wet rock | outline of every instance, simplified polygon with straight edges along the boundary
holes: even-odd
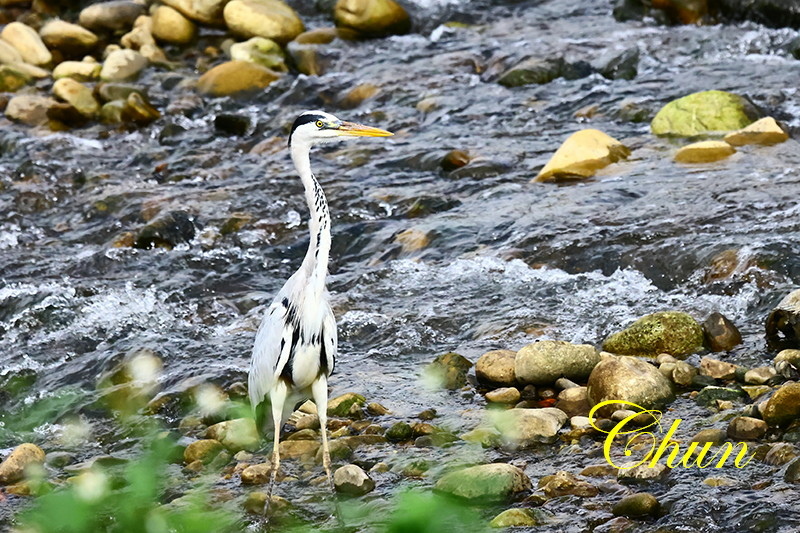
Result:
[[[564,68],[564,60],[561,58],[552,59],[530,58],[519,63],[504,73],[498,81],[499,84],[511,88],[534,84],[545,84],[561,76]]]
[[[680,361],[676,363],[671,376],[674,383],[679,386],[686,388],[690,387],[694,383],[694,379],[698,373],[697,369],[685,362]]]
[[[376,416],[380,416],[385,415],[390,413],[389,409],[379,403],[375,402],[371,402],[366,406],[367,412],[371,415]]]
[[[708,407],[713,405],[721,401],[726,401],[730,402],[739,401],[746,397],[745,393],[739,389],[713,386],[707,386],[700,391],[695,398],[695,401],[700,405]]]
[[[333,417],[347,417],[352,411],[354,405],[358,408],[366,403],[366,398],[363,396],[352,392],[348,392],[328,401],[327,410],[327,415]]]
[[[161,117],[160,112],[148,103],[141,94],[134,92],[128,96],[123,107],[121,117],[124,122],[133,123],[140,125],[145,125]]]
[[[563,341],[545,340],[529,344],[518,351],[515,360],[515,377],[521,383],[530,383],[536,385],[548,385],[553,383],[561,377],[582,381],[586,379],[600,360],[599,352],[592,346],[584,344],[576,345]]]
[[[72,453],[61,451],[54,451],[46,454],[46,464],[51,467],[60,469],[65,467],[71,464],[75,461],[75,457]]]
[[[623,498],[613,506],[612,513],[616,516],[624,516],[632,518],[647,516],[649,515],[654,516],[658,515],[660,508],[660,503],[651,493],[638,493]]]
[[[216,97],[234,95],[240,93],[256,91],[263,89],[281,77],[279,74],[262,66],[244,61],[229,61],[213,68],[201,76],[198,82],[198,89],[203,93]]]
[[[800,347],[800,289],[797,289],[786,296],[769,315],[766,322],[766,334],[768,342],[771,346],[777,346],[781,348],[795,348]]]
[[[514,408],[498,414],[494,421],[495,426],[500,432],[505,443],[515,447],[524,448],[539,443],[551,443],[555,441],[559,430],[564,426],[568,419],[567,415],[558,408],[524,409]]]
[[[379,87],[370,83],[362,83],[344,92],[336,97],[336,105],[342,109],[354,109],[360,106],[363,102],[373,98],[381,92]]]
[[[184,460],[187,465],[196,461],[200,461],[205,464],[210,463],[218,454],[224,450],[224,446],[217,440],[213,439],[205,439],[191,442],[186,448],[184,452]]]
[[[769,399],[762,409],[762,415],[765,422],[771,426],[785,426],[800,417],[800,383],[792,382],[781,386]]]
[[[796,349],[786,349],[779,352],[776,356],[773,362],[777,373],[786,378],[794,380],[800,378],[800,350]]]
[[[436,483],[435,489],[458,497],[472,500],[493,501],[505,499],[517,493],[531,489],[531,482],[525,473],[515,466],[503,463],[496,463],[492,464],[480,465],[456,471],[447,474]]]
[[[585,129],[572,134],[559,148],[539,173],[533,181],[540,182],[587,178],[593,176],[597,171],[630,155],[630,150],[615,139],[596,129]]]
[[[398,422],[391,426],[385,435],[386,439],[392,442],[403,442],[411,439],[413,431],[410,425],[404,422]]]
[[[57,19],[53,19],[45,24],[39,31],[40,36],[45,45],[49,48],[70,56],[78,56],[90,52],[98,43],[99,39],[94,33],[86,29],[81,26]]]
[[[317,28],[303,32],[294,39],[294,42],[298,44],[312,44],[317,45],[328,44],[332,42],[337,38],[345,40],[352,40],[358,37],[358,34],[354,31],[346,28],[324,27],[322,28]]]
[[[230,48],[230,55],[233,60],[239,60],[257,64],[278,71],[284,72],[288,71],[285,60],[285,56],[281,47],[273,40],[261,37],[254,37],[246,41],[233,44]]]
[[[70,78],[82,82],[95,80],[99,77],[102,66],[95,61],[64,61],[55,67],[53,71],[53,78],[57,80],[63,78]]]
[[[179,244],[191,242],[195,235],[195,227],[193,222],[189,215],[182,211],[171,211],[153,220],[140,231],[134,244],[135,248],[148,249],[156,247],[171,249]]]
[[[23,59],[20,53],[10,44],[0,39],[0,63],[5,64],[11,64],[22,63]]]
[[[338,0],[334,8],[334,20],[337,26],[353,30],[366,37],[381,37],[394,34],[404,34],[409,32],[411,28],[411,22],[408,14],[405,9],[393,0]]]
[[[736,374],[737,365],[707,357],[703,357],[700,362],[699,371],[701,375],[708,376],[716,379],[727,380],[734,379]]]
[[[163,51],[157,45],[155,39],[152,34],[152,17],[142,15],[137,18],[132,29],[120,39],[120,44],[124,47],[129,49],[138,51],[144,58],[153,63],[166,63],[167,59]]]
[[[163,368],[163,362],[157,354],[147,349],[141,349],[130,354],[112,368],[100,375],[98,379],[97,388],[101,395],[104,402],[112,411],[125,414],[132,414],[145,406],[156,394],[159,384],[158,380]]]
[[[609,400],[618,400],[631,402],[645,409],[650,409],[662,407],[674,400],[675,396],[670,383],[659,371],[655,366],[635,357],[618,357],[613,356],[602,359],[597,365],[589,377],[587,385],[589,402],[593,406],[601,402]],[[610,404],[598,410],[597,415],[608,418],[615,410],[628,407],[623,404]]]
[[[242,450],[254,451],[260,446],[260,437],[256,428],[255,421],[251,418],[240,418],[224,421],[210,426],[206,431],[206,437],[217,440],[230,451],[235,452]]]
[[[29,443],[23,443],[14,448],[8,456],[0,464],[0,484],[7,485],[22,480],[25,476],[27,470],[33,468],[40,467],[45,462],[45,452],[35,444]]]
[[[750,102],[741,96],[721,91],[712,90],[695,93],[673,101],[664,106],[656,115],[651,122],[652,133],[656,135],[666,135],[687,137],[716,132],[728,132],[746,127],[759,117],[758,112]]]
[[[714,312],[703,322],[703,328],[706,344],[710,351],[715,352],[729,351],[743,342],[740,332],[733,323],[720,313]]]
[[[31,77],[15,65],[0,65],[0,92],[14,92],[21,88],[31,81]]]
[[[168,6],[161,5],[156,7],[152,14],[152,34],[154,38],[161,42],[178,45],[184,45],[193,41],[197,33],[197,29],[196,25],[177,10]]]
[[[60,78],[54,84],[52,90],[54,95],[70,104],[80,113],[88,118],[92,118],[98,114],[100,106],[94,98],[92,89],[71,78]]]
[[[398,232],[394,237],[394,242],[400,245],[404,253],[412,253],[426,248],[430,243],[430,237],[427,231],[422,230],[415,228],[411,228]]]
[[[759,439],[765,435],[768,428],[765,421],[750,417],[740,416],[732,419],[728,425],[727,434],[732,440],[755,440]]]
[[[22,58],[24,62],[34,65],[46,65],[52,62],[52,55],[45,45],[37,32],[32,28],[20,22],[11,22],[5,26],[0,34],[0,38],[15,48]]]
[[[243,506],[247,512],[263,516],[265,505],[267,498],[267,494],[260,491],[255,491],[248,494]],[[273,494],[270,500],[269,511],[272,516],[285,514],[290,510],[292,506],[290,502],[284,498]]]
[[[718,0],[715,4],[721,16],[732,21],[750,20],[769,27],[782,28],[787,27],[800,28],[800,5],[793,0]]]
[[[106,58],[102,66],[100,74],[101,79],[105,81],[122,81],[134,78],[138,76],[141,70],[147,66],[148,60],[140,53],[136,51],[128,49],[113,50]]]
[[[371,492],[375,487],[375,481],[362,469],[356,465],[351,464],[339,468],[334,472],[333,479],[336,491],[345,494],[360,496]]]
[[[467,373],[472,366],[472,363],[462,356],[454,352],[450,352],[439,356],[431,363],[425,367],[424,374],[427,379],[435,386],[448,389],[458,389],[466,385],[467,380],[466,377]]]
[[[204,24],[214,26],[224,26],[223,10],[227,0],[164,0],[163,3],[179,12],[191,20]]]
[[[242,484],[250,485],[254,485],[267,483],[270,479],[271,469],[271,463],[262,463],[260,464],[250,465],[243,470],[240,474]]]
[[[588,391],[586,387],[573,387],[561,391],[558,396],[558,400],[555,407],[565,412],[569,417],[584,416],[588,414],[590,407],[588,396]]]
[[[294,11],[290,7],[280,0],[232,0],[225,5],[223,13],[225,22],[231,32],[244,38],[263,37],[284,44],[292,40],[305,30],[303,23]]]
[[[766,117],[756,121],[744,128],[728,134],[724,137],[724,141],[733,146],[756,145],[771,145],[785,142],[789,137],[786,131],[771,117]]]
[[[761,385],[766,383],[778,374],[772,366],[764,366],[762,367],[758,367],[747,371],[744,376],[744,382],[753,385]]]
[[[602,65],[597,70],[605,77],[612,80],[620,79],[631,80],[636,77],[640,54],[638,47],[633,47],[623,51],[622,53],[618,54],[607,60],[602,61]]]
[[[519,401],[521,396],[519,390],[514,387],[504,387],[488,392],[485,396],[488,401],[493,403],[510,404],[515,404]]]
[[[314,458],[320,446],[319,442],[306,440],[299,440],[295,441],[280,441],[279,450],[281,458],[292,459]]]
[[[81,11],[79,17],[79,21],[80,25],[90,30],[115,32],[120,31],[125,31],[131,28],[134,22],[139,16],[144,14],[146,9],[145,5],[131,1],[123,0],[116,0],[114,1],[97,3],[88,6]]]
[[[659,463],[652,467],[650,466],[649,461],[634,467],[635,462],[621,464],[617,474],[618,481],[642,482],[653,481],[661,481],[668,477],[670,470],[665,464]]]
[[[705,429],[698,432],[691,440],[691,442],[705,443],[710,442],[716,445],[720,444],[726,440],[727,432],[720,429]]]
[[[599,492],[598,488],[591,484],[578,478],[573,474],[566,471],[559,471],[552,475],[543,477],[539,482],[539,486],[548,498],[554,498],[562,496],[570,495],[584,498],[596,496]]]
[[[764,464],[780,466],[788,463],[797,457],[797,450],[794,445],[787,443],[777,443],[772,445],[764,458]]]
[[[137,93],[144,98],[147,98],[146,89],[136,85],[125,84],[121,83],[104,82],[96,85],[96,91],[102,101],[107,102],[118,100],[127,100],[131,93]]]
[[[442,169],[449,172],[461,168],[470,163],[470,157],[468,153],[462,150],[452,150],[447,152],[442,159],[441,164]]]
[[[47,124],[48,119],[47,112],[56,102],[52,98],[38,95],[19,95],[10,99],[5,110],[5,116],[12,120],[32,126]]]
[[[681,359],[703,348],[703,331],[700,325],[688,314],[676,311],[665,311],[647,315],[639,319],[623,331],[611,335],[603,342],[603,350],[620,355],[636,355],[653,357],[662,353],[667,353]]]
[[[676,162],[692,164],[697,163],[708,163],[723,160],[736,152],[734,148],[726,142],[720,141],[704,141],[693,143],[680,148],[675,154],[674,158]]]
[[[299,72],[311,76],[316,76],[321,75],[328,71],[331,63],[331,58],[324,53],[318,45],[312,45],[302,44],[292,41],[287,46],[286,50]]]
[[[537,521],[536,516],[533,510],[520,508],[512,508],[504,511],[497,515],[490,523],[490,527],[495,528],[522,527],[530,527],[540,525]]]
[[[480,427],[463,434],[459,437],[464,441],[468,442],[481,444],[485,448],[495,447],[500,444],[501,438],[501,433],[493,428],[484,428]]]
[[[124,123],[123,114],[126,104],[124,100],[116,100],[105,103],[101,108],[100,113],[100,121],[106,124],[119,124]],[[126,232],[119,238],[115,240],[114,247],[135,247],[136,235],[130,232]]]

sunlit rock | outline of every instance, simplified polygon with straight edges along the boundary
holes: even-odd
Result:
[[[656,497],[649,493],[639,493],[624,497],[612,507],[612,513],[617,516],[624,516],[634,518],[658,514],[660,510],[660,504]]]
[[[206,438],[217,440],[230,451],[235,452],[242,450],[252,451],[258,449],[260,442],[260,437],[256,428],[255,421],[251,418],[240,418],[226,421],[215,424],[209,427],[206,432]]]
[[[585,380],[589,375],[594,367],[600,360],[600,354],[593,346],[585,344],[577,345],[562,341],[545,340],[529,344],[518,351],[515,360],[515,371],[516,379],[521,383],[531,383],[537,385],[551,385],[558,379],[563,377],[574,380]]]
[[[493,350],[483,354],[476,363],[475,367],[477,380],[483,384],[500,385],[512,385],[516,384],[515,364],[516,352],[509,350]]]
[[[37,95],[18,95],[10,99],[5,110],[5,116],[14,121],[33,126],[46,124],[48,120],[47,112],[52,106],[56,104],[55,100],[49,97]]]
[[[490,527],[495,528],[524,527],[532,527],[540,524],[536,521],[536,516],[533,509],[519,508],[514,508],[503,511],[490,521]]]
[[[488,401],[493,403],[510,404],[514,404],[518,402],[521,396],[519,390],[514,387],[502,387],[489,392],[485,396]]]
[[[196,36],[197,32],[197,28],[195,24],[176,9],[164,5],[160,5],[153,10],[152,19],[152,35],[159,41],[179,45],[189,44]]]
[[[338,0],[334,8],[334,19],[337,26],[348,28],[356,31],[360,34],[369,37],[380,37],[393,34],[407,34],[411,27],[411,22],[408,14],[405,9],[393,0]]]
[[[263,37],[284,44],[290,41],[305,30],[304,24],[293,9],[280,0],[232,0],[224,6],[224,19],[227,26],[234,34],[244,38]]]
[[[647,315],[639,319],[622,331],[610,335],[603,343],[603,350],[619,355],[634,355],[654,357],[662,353],[666,353],[682,359],[703,348],[703,331],[700,325],[687,313],[676,311],[665,311]]]
[[[719,161],[725,159],[737,151],[729,144],[722,141],[703,141],[694,143],[679,148],[675,154],[674,158],[676,162],[685,163],[707,163]]]
[[[100,106],[94,97],[92,89],[71,78],[60,78],[54,84],[52,90],[54,95],[72,105],[80,113],[88,118],[92,118],[98,114]]]
[[[11,22],[5,26],[0,34],[0,38],[15,48],[22,58],[23,61],[32,65],[46,65],[52,62],[52,56],[39,35],[34,29],[20,22]]]
[[[119,49],[111,52],[104,61],[100,74],[101,79],[105,81],[121,81],[134,78],[138,76],[141,70],[147,66],[148,61],[143,55],[136,51],[127,49]]]
[[[583,498],[596,496],[599,492],[598,488],[586,481],[580,479],[572,473],[565,471],[558,471],[555,474],[543,477],[539,482],[539,486],[548,498],[554,498],[564,496],[575,496]]]
[[[11,452],[0,464],[0,484],[7,485],[22,480],[30,469],[41,467],[45,460],[45,452],[35,444],[29,443],[23,443],[16,447]]]
[[[531,482],[525,473],[517,467],[506,463],[495,463],[493,464],[480,465],[448,473],[437,482],[435,488],[439,491],[470,500],[493,501],[506,499],[517,493],[531,489]]]
[[[761,413],[764,421],[771,426],[784,426],[799,418],[800,418],[800,383],[795,382],[791,382],[783,385],[771,396],[763,408]]]
[[[656,114],[651,123],[651,132],[656,135],[680,136],[687,137],[711,133],[734,131],[746,127],[759,117],[758,112],[750,102],[741,96],[723,91],[711,90],[691,94],[668,103]]]
[[[760,145],[771,145],[785,142],[789,137],[786,131],[771,117],[765,117],[740,130],[730,133],[724,137],[724,141],[733,146],[739,146],[755,144]]]
[[[421,250],[427,247],[430,243],[430,239],[428,232],[415,228],[409,228],[396,234],[394,238],[395,242],[401,245],[403,252],[409,253]]]
[[[559,148],[535,178],[535,182],[556,181],[564,179],[579,179],[591,177],[599,170],[630,155],[630,150],[615,139],[598,130],[592,129],[587,129],[573,133]]]
[[[24,62],[23,61],[22,55],[18,52],[16,48],[9,43],[0,39],[0,64],[12,64]]]
[[[258,64],[276,71],[286,72],[288,69],[286,65],[286,59],[282,49],[275,41],[262,37],[254,37],[246,41],[233,44],[230,48],[230,55],[233,60],[249,61],[247,62]]]
[[[39,31],[40,36],[48,48],[73,56],[87,53],[93,49],[99,42],[97,35],[81,26],[57,19],[53,19],[46,23]]]
[[[494,422],[496,428],[500,431],[504,443],[514,447],[525,448],[541,443],[551,443],[555,441],[559,431],[568,420],[568,415],[559,409],[550,407],[537,409],[524,409],[516,408],[497,413]]]
[[[368,493],[375,489],[375,483],[373,479],[357,465],[350,464],[339,468],[334,472],[333,479],[336,491],[346,494],[353,495],[363,495]]]
[[[216,66],[201,76],[198,81],[198,89],[203,93],[216,97],[234,95],[240,93],[256,91],[263,89],[281,77],[279,74],[267,68],[245,61],[230,61]]]
[[[79,82],[92,81],[98,79],[101,71],[102,65],[94,60],[89,61],[85,60],[83,61],[65,61],[56,66],[53,72],[53,78],[57,80],[63,78],[71,78]]]
[[[184,452],[184,460],[186,464],[196,461],[201,461],[206,464],[211,462],[220,452],[224,450],[224,446],[217,439],[202,439],[191,443],[187,446]]]
[[[614,400],[631,402],[645,409],[660,408],[674,400],[675,396],[670,381],[660,373],[654,365],[635,357],[623,356],[619,357],[609,356],[600,361],[592,372],[588,380],[587,389],[589,403],[593,406],[605,401]],[[608,417],[617,409],[625,409],[630,406],[623,404],[609,404],[598,410],[595,416]]]

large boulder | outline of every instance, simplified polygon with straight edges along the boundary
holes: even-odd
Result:
[[[521,383],[530,383],[538,385],[551,385],[558,379],[564,377],[572,380],[583,381],[589,376],[593,368],[600,360],[600,354],[593,346],[585,344],[576,345],[563,341],[546,340],[532,343],[520,349],[515,358],[515,373],[517,380]]]
[[[20,22],[11,22],[5,26],[0,34],[1,38],[15,48],[22,58],[24,62],[34,65],[45,65],[52,62],[52,56],[39,35],[34,29]]]
[[[356,31],[360,34],[369,37],[379,37],[394,34],[405,34],[410,30],[411,24],[409,16],[405,9],[393,0],[338,0],[334,8],[334,19],[337,26],[351,29]]]
[[[712,133],[727,132],[738,130],[747,126],[760,117],[758,111],[748,100],[738,95],[722,91],[710,90],[691,94],[668,103],[656,114],[651,123],[651,132],[656,135],[680,136],[687,137]]]
[[[539,173],[533,181],[539,182],[569,179],[581,179],[591,177],[599,170],[630,155],[630,150],[615,139],[596,129],[585,129],[574,133],[566,139]]]
[[[682,359],[702,349],[704,339],[702,327],[688,314],[676,311],[663,311],[644,316],[622,331],[610,335],[603,343],[603,350],[620,355],[633,355],[654,357],[662,353],[666,353]]]
[[[670,381],[654,366],[645,361],[635,357],[621,356],[622,357],[611,356],[603,359],[593,370],[588,380],[587,389],[589,403],[593,406],[605,401],[614,400],[629,402],[646,409],[660,408],[674,400],[675,396]],[[615,410],[622,409],[629,409],[630,405],[622,404],[609,404],[598,410],[597,414],[602,417],[610,417]]]
[[[232,0],[225,7],[223,12],[226,25],[235,34],[244,38],[259,37],[267,38],[282,44],[289,42],[305,30],[302,20],[290,7],[280,0]]]
[[[45,24],[39,31],[39,34],[45,44],[51,49],[59,50],[62,53],[74,56],[84,54],[92,50],[97,44],[99,40],[95,34],[79,25],[57,19],[53,19]]]
[[[493,422],[500,433],[504,443],[516,447],[523,448],[542,443],[551,443],[556,440],[558,432],[568,420],[567,414],[559,409],[553,407],[537,409],[512,409],[499,413]]]
[[[244,61],[231,61],[221,64],[211,69],[201,76],[198,82],[198,88],[200,92],[216,97],[234,95],[238,93],[260,90],[280,78],[279,74],[262,66]]]
[[[479,465],[448,473],[436,483],[435,489],[459,497],[472,500],[489,501],[503,500],[517,493],[532,489],[530,480],[522,470],[512,465],[504,463],[495,463],[493,464]]]

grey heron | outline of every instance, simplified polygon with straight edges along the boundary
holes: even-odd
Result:
[[[305,111],[293,123],[289,139],[291,158],[302,181],[310,214],[309,222],[310,244],[299,270],[289,278],[275,297],[263,318],[255,338],[248,378],[250,400],[261,432],[268,433],[270,420],[266,409],[270,409],[274,435],[269,488],[265,508],[267,514],[280,462],[280,431],[298,401],[311,397],[317,407],[321,431],[324,470],[333,491],[333,482],[330,469],[330,456],[327,438],[327,415],[328,391],[327,380],[334,368],[337,351],[337,331],[326,282],[331,241],[331,220],[325,194],[311,171],[309,153],[314,145],[354,136],[382,137],[393,135],[387,131],[341,120],[323,111]],[[260,421],[262,408],[265,421]]]

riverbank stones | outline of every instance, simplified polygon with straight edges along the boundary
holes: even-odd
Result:
[[[612,356],[603,359],[595,368],[588,379],[587,388],[589,403],[593,406],[605,401],[614,400],[627,401],[646,409],[652,409],[659,408],[673,401],[675,397],[670,381],[654,366],[645,361],[635,357],[621,356]],[[610,404],[598,410],[596,414],[607,419],[615,410],[630,408],[624,404]]]
[[[31,443],[23,443],[14,448],[11,452],[0,464],[0,484],[7,485],[22,480],[29,469],[41,466],[45,460],[45,452],[38,446]]]
[[[260,437],[256,428],[254,419],[250,418],[240,418],[224,421],[210,426],[206,431],[206,438],[214,439],[218,441],[230,451],[235,452],[242,450],[254,451],[260,446]]]
[[[515,377],[521,383],[528,383],[536,385],[551,385],[558,379],[564,377],[572,380],[583,381],[590,375],[593,369],[600,361],[600,354],[593,346],[584,344],[576,345],[563,341],[544,340],[527,345],[517,352],[515,360]]]
[[[769,399],[764,406],[762,410],[762,416],[765,422],[771,426],[785,426],[800,417],[800,383],[794,382],[782,385]]]
[[[176,9],[164,5],[160,5],[153,10],[152,19],[152,36],[159,41],[179,45],[184,45],[193,41],[197,33],[197,28],[195,24]]]
[[[98,30],[111,32],[126,31],[130,29],[137,18],[145,13],[146,8],[144,4],[140,4],[132,1],[122,0],[114,0],[114,1],[95,3],[84,8],[79,15],[79,21],[80,25],[94,31]]]
[[[556,440],[558,432],[568,420],[568,415],[558,408],[529,409],[514,408],[497,414],[493,424],[501,434],[503,442],[514,447],[523,448],[532,446],[539,443],[551,443]]]
[[[76,56],[90,52],[98,44],[99,40],[98,36],[82,26],[57,19],[53,19],[45,24],[39,31],[40,36],[47,47],[53,50],[57,50],[64,54]]]
[[[714,311],[702,324],[706,345],[710,351],[715,352],[729,351],[738,345],[742,343],[742,337],[737,327],[726,317],[720,313]]]
[[[52,62],[52,55],[37,32],[32,28],[20,22],[11,22],[4,27],[0,33],[0,37],[14,48],[19,54],[24,62],[33,65],[46,65]]]
[[[619,355],[633,355],[653,357],[663,353],[669,354],[680,359],[684,359],[690,355],[702,349],[704,340],[702,327],[689,315],[678,311],[663,311],[644,316],[625,329],[609,336],[603,343],[603,350]]]
[[[743,97],[732,93],[715,90],[711,90],[691,94],[668,103],[656,114],[651,123],[651,131],[655,135],[690,137],[713,132],[728,132],[744,128],[760,117],[755,107]]]
[[[479,382],[486,385],[504,385],[508,386],[516,384],[515,364],[516,352],[509,350],[493,350],[483,354],[477,361],[475,367],[476,376]]]
[[[514,494],[530,490],[532,486],[529,478],[520,468],[504,463],[495,463],[493,464],[479,465],[448,473],[436,483],[435,489],[464,499],[484,501],[494,501],[506,499]]]

